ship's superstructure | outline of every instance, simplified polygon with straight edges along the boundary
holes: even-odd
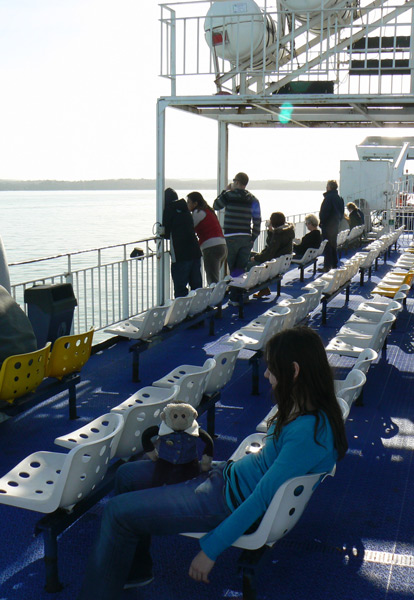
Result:
[[[157,202],[159,218],[162,212],[165,165],[165,115],[167,108],[172,107],[215,120],[218,126],[217,188],[222,190],[228,180],[229,125],[245,128],[326,127],[332,128],[355,127],[409,127],[414,125],[414,0],[279,0],[275,2],[247,0],[217,0],[219,1],[172,2],[161,4],[161,75],[171,81],[170,95],[159,99],[157,133]],[[160,280],[158,293],[159,301],[164,299],[168,291]],[[389,207],[388,197],[386,202],[375,202],[385,208]]]

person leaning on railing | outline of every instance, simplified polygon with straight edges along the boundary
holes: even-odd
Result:
[[[219,222],[215,212],[208,204],[200,192],[194,191],[187,194],[187,205],[193,217],[195,231],[198,238],[203,257],[203,261],[208,285],[219,282],[220,277],[220,270],[226,260],[228,252],[226,242]]]

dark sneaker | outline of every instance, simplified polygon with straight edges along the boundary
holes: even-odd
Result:
[[[125,590],[143,587],[151,583],[154,579],[154,577],[152,573],[151,573],[146,576],[132,580],[126,582],[123,589]]]

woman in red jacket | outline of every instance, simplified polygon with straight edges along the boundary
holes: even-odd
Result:
[[[206,274],[208,284],[217,283],[220,278],[220,269],[224,263],[227,257],[227,245],[218,219],[214,211],[199,192],[194,192],[187,194],[187,205],[192,214],[194,222],[194,226],[199,242],[203,257],[204,267]]]

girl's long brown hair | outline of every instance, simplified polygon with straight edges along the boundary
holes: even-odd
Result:
[[[266,358],[268,369],[276,378],[277,384],[274,390],[275,403],[279,406],[276,415],[269,421],[269,425],[276,421],[274,434],[278,438],[284,426],[292,419],[292,410],[296,414],[313,414],[316,418],[314,438],[317,444],[317,432],[320,421],[320,410],[325,413],[332,428],[335,446],[339,460],[343,458],[348,448],[345,429],[341,411],[335,395],[333,376],[322,341],[318,334],[310,328],[305,326],[298,326],[279,333],[269,340],[266,349]],[[295,372],[294,361],[299,365],[299,373],[295,379]]]
[[[202,194],[196,191],[195,191],[188,193],[187,198],[191,200],[192,202],[197,204],[197,209],[206,211],[209,210],[215,214],[215,212],[212,207],[209,206],[207,202],[202,195]]]

